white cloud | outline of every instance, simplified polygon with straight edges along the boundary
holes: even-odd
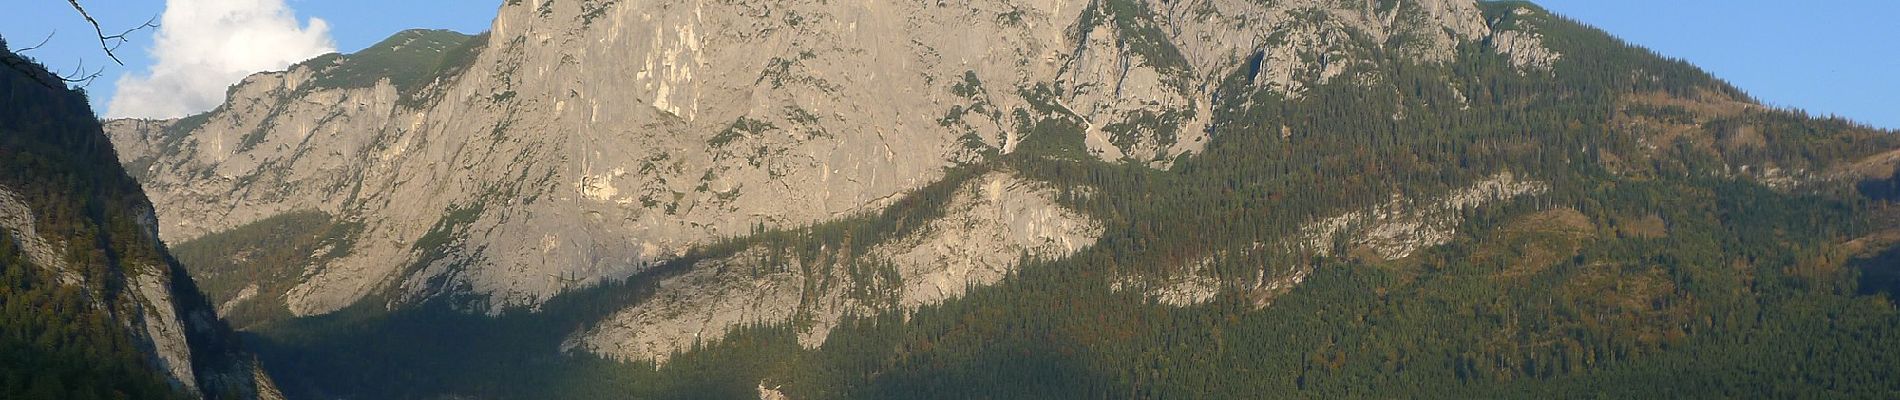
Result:
[[[117,91],[108,105],[108,118],[174,118],[209,110],[223,103],[227,88],[251,73],[278,69],[334,50],[327,23],[321,19],[310,18],[307,25],[299,26],[297,18],[283,0],[168,0],[154,46],[149,50],[155,62],[144,75],[125,74],[117,82]]]

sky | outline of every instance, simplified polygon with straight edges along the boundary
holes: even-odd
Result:
[[[103,55],[89,28],[63,0],[9,0],[8,11],[0,14],[0,33],[15,49],[32,45],[51,34],[51,42],[26,54],[60,70],[105,68],[87,88],[99,113],[110,116],[174,116],[215,106],[225,87],[252,72],[281,69],[284,65],[329,51],[357,51],[405,28],[436,28],[475,33],[487,30],[501,0],[82,0],[108,30],[125,30],[157,17],[169,21],[164,28],[138,31],[117,52],[125,66],[115,65]],[[1880,127],[1900,128],[1900,22],[1900,0],[1538,0],[1546,8],[1667,56],[1685,59],[1732,83],[1770,105],[1804,109],[1819,115],[1838,115]]]
[[[1900,129],[1900,0],[1537,0],[1546,9],[1593,26],[1666,56],[1684,59],[1737,86],[1763,102],[1773,106],[1804,109],[1816,115],[1837,115],[1879,127]]]
[[[43,47],[23,53],[69,76],[83,75],[73,71],[99,72],[100,76],[85,86],[98,114],[108,117],[177,117],[207,110],[221,103],[225,88],[252,73],[283,69],[287,65],[329,52],[352,52],[369,46],[401,30],[413,28],[449,29],[473,34],[487,30],[502,0],[81,0],[110,36],[152,20],[162,28],[136,30],[115,52],[123,67],[107,57],[91,28],[65,0],[6,0],[6,11],[0,13],[0,34],[15,51],[49,39]]]

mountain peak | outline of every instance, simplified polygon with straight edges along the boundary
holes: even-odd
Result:
[[[311,81],[313,88],[353,88],[370,86],[385,78],[404,93],[432,77],[446,56],[476,36],[440,29],[411,29],[399,32],[367,48],[347,55],[335,53],[323,55],[290,67],[314,69]]]

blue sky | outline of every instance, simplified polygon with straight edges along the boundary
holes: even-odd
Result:
[[[287,4],[295,10],[299,20],[314,17],[326,20],[339,50],[352,51],[369,46],[403,29],[416,28],[450,29],[472,34],[488,30],[501,0],[289,0]],[[84,56],[90,63],[99,48],[89,29],[64,0],[9,0],[9,12],[0,14],[0,34],[14,47],[28,46],[56,31],[53,42],[45,49],[31,53],[44,62],[62,65],[71,63],[65,59]],[[106,28],[130,28],[159,15],[164,10],[165,0],[81,0]],[[135,35],[136,41],[127,43],[120,54],[128,67],[141,67],[152,62],[142,49],[152,43],[152,33],[148,30]],[[101,91],[102,87],[95,85],[92,90]]]
[[[1805,109],[1819,115],[1835,114],[1880,127],[1900,128],[1900,0],[1542,0],[1537,3],[1554,12],[1591,25],[1663,55],[1688,60],[1770,105]]]
[[[103,67],[100,76],[87,86],[97,112],[104,115],[123,74],[144,74],[156,61],[150,52],[155,44],[156,30],[148,29],[137,32],[116,52],[125,66],[114,65],[101,51],[91,29],[64,0],[11,0],[8,12],[0,13],[0,34],[14,50],[33,45],[52,34],[50,41],[42,48],[24,53],[57,70],[72,71],[83,62],[87,72]],[[327,37],[337,51],[350,52],[369,46],[401,30],[412,28],[435,28],[477,33],[488,29],[502,0],[194,0],[199,3],[253,4],[260,3],[282,3],[292,9],[298,24],[306,24],[313,18],[322,20],[327,26]],[[166,9],[166,0],[81,0],[108,31],[128,29],[160,16]]]
[[[1900,128],[1900,21],[1900,1],[1890,0],[1543,0],[1538,3],[1558,13],[1592,25],[1664,55],[1686,59],[1731,82],[1771,105],[1801,108],[1817,114],[1835,114],[1882,127]],[[325,21],[336,49],[347,52],[366,47],[397,31],[409,28],[443,28],[473,33],[487,29],[501,0],[286,0],[300,22],[314,17]],[[31,45],[50,33],[57,33],[44,48],[27,53],[56,68],[72,69],[82,58],[89,67],[108,67],[88,88],[101,111],[116,89],[115,82],[124,72],[142,72],[154,62],[145,51],[153,45],[153,31],[138,32],[119,52],[127,66],[112,65],[99,52],[87,29],[63,0],[17,0],[0,17],[0,33],[16,48]],[[92,0],[93,13],[108,27],[130,27],[161,14],[165,4],[161,0]]]

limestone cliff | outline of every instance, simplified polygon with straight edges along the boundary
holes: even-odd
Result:
[[[1495,202],[1510,200],[1522,196],[1539,194],[1549,190],[1549,186],[1543,182],[1523,180],[1507,171],[1435,198],[1419,199],[1395,195],[1390,201],[1362,210],[1346,212],[1305,226],[1300,233],[1307,248],[1319,254],[1365,250],[1378,259],[1389,260],[1404,258],[1422,249],[1447,243],[1451,240],[1462,217],[1461,212]]]
[[[743,234],[756,227],[797,227],[879,209],[896,195],[940,179],[946,168],[1017,150],[1045,119],[1075,120],[1085,135],[1076,145],[1094,157],[1162,168],[1207,144],[1214,93],[1224,86],[1294,97],[1319,84],[1376,81],[1374,51],[1396,52],[1408,63],[1441,63],[1458,58],[1460,45],[1483,42],[1492,32],[1473,2],[1452,0],[1382,2],[1199,0],[1192,1],[1084,0],[901,2],[513,1],[503,4],[490,32],[474,37],[423,31],[406,32],[359,54],[325,56],[280,72],[258,74],[233,87],[227,103],[213,112],[173,121],[112,121],[107,128],[155,200],[167,240],[181,242],[292,212],[319,211],[363,228],[333,240],[338,255],[315,258],[293,287],[278,297],[291,315],[325,314],[378,294],[392,306],[429,299],[453,299],[474,312],[536,306],[566,288],[625,277],[711,240]],[[424,73],[384,66],[399,59]]]
[[[618,313],[586,332],[578,332],[564,346],[622,359],[651,359],[661,361],[698,343],[712,343],[732,329],[754,324],[801,321],[800,343],[809,348],[822,345],[830,330],[848,316],[911,311],[961,296],[968,290],[995,284],[1011,274],[1023,259],[1054,259],[1068,256],[1094,243],[1104,229],[1096,222],[1054,203],[1054,192],[1041,184],[1002,173],[992,173],[963,184],[945,206],[945,216],[908,235],[887,239],[853,261],[839,261],[830,253],[811,261],[773,256],[774,250],[759,245],[729,257],[702,261],[684,274],[661,281],[656,296]]]
[[[1310,253],[1322,256],[1340,254],[1367,258],[1371,262],[1403,259],[1423,250],[1451,243],[1466,211],[1548,192],[1548,183],[1523,178],[1506,171],[1441,194],[1413,197],[1394,194],[1390,200],[1357,210],[1349,210],[1302,225],[1292,242],[1275,245],[1260,243],[1233,251],[1220,251],[1183,268],[1171,276],[1122,276],[1112,283],[1111,288],[1118,291],[1136,291],[1154,302],[1179,307],[1187,307],[1209,303],[1229,288],[1229,293],[1243,294],[1258,307],[1265,307],[1275,298],[1303,282],[1313,271],[1313,266],[1303,264],[1269,265],[1259,270],[1258,275],[1223,281],[1215,272],[1214,264],[1231,259],[1244,259],[1246,255],[1273,252],[1288,254]]]

